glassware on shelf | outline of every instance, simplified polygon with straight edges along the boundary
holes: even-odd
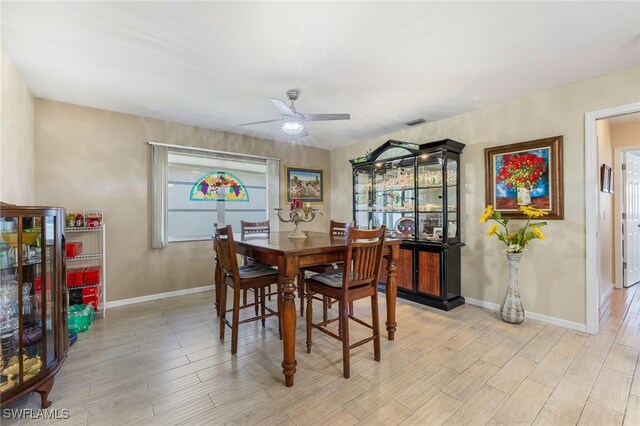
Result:
[[[4,331],[16,329],[18,326],[18,314],[17,310],[18,300],[18,285],[17,276],[13,274],[3,276],[0,282],[0,331]]]
[[[2,241],[0,241],[0,269],[8,268],[12,263],[12,259],[11,248],[8,244],[6,244]]]
[[[442,174],[441,170],[429,170],[423,167],[419,169],[418,185],[421,187],[442,186]]]
[[[0,355],[0,367],[2,371],[3,379],[7,380],[6,382],[0,383],[0,390],[3,392],[14,386],[17,379],[15,369],[19,368],[18,363],[18,357],[19,353],[18,344],[18,329],[0,332],[0,347],[1,351]]]
[[[447,169],[447,185],[456,185],[457,183],[457,174],[456,170]]]
[[[30,282],[23,283],[22,294],[23,295],[22,300],[22,315],[30,315],[32,312],[32,307],[30,291],[32,286]]]

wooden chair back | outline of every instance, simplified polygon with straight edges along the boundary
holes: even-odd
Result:
[[[345,236],[347,231],[347,227],[350,225],[354,227],[353,222],[347,222],[343,223],[332,220],[330,222],[330,232],[331,236]]]
[[[386,230],[385,226],[372,230],[358,230],[348,226],[346,230],[345,243],[346,247],[345,258],[345,265],[343,275],[343,291],[346,297],[349,287],[368,285],[377,286],[378,277],[382,261],[383,250]]]
[[[214,242],[218,260],[220,266],[225,275],[232,275],[235,281],[239,279],[239,271],[234,242],[232,228],[230,224],[225,227],[215,229]]]
[[[241,220],[241,238],[244,239],[246,235],[257,234],[261,234],[270,235],[270,221],[268,220],[260,222],[250,222]]]

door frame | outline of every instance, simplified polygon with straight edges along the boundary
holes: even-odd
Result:
[[[631,104],[585,113],[585,197],[585,222],[586,228],[585,243],[586,255],[585,259],[586,297],[586,333],[597,334],[598,330],[599,292],[599,261],[601,255],[597,237],[599,205],[598,199],[599,191],[599,169],[597,132],[596,121],[598,120],[626,114],[640,112],[640,101]]]
[[[616,213],[614,217],[614,266],[615,270],[614,279],[614,288],[623,289],[622,265],[623,261],[622,254],[622,220],[620,212],[623,210],[623,172],[621,166],[625,153],[629,151],[640,151],[640,145],[633,145],[614,148],[614,158],[615,162],[614,169],[616,178],[614,182],[614,201]]]

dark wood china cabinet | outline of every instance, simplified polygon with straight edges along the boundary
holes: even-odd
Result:
[[[0,401],[3,407],[27,393],[34,391],[40,393],[42,409],[49,406],[48,395],[54,383],[54,377],[60,368],[66,356],[69,344],[67,322],[67,301],[65,273],[64,209],[52,207],[28,207],[0,203]]]
[[[350,160],[353,168],[353,218],[359,228],[375,228],[385,224],[392,237],[403,239],[397,267],[398,296],[441,309],[448,310],[465,303],[461,293],[461,249],[464,245],[460,240],[460,156],[465,145],[449,139],[419,145],[393,140],[388,141],[365,156]],[[386,282],[385,267],[379,280]]]

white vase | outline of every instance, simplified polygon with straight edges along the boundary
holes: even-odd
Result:
[[[499,309],[499,313],[504,321],[515,324],[519,324],[523,322],[525,318],[525,314],[519,293],[518,284],[518,276],[519,264],[523,253],[507,253],[507,256],[509,264],[509,282],[504,299]]]
[[[530,205],[531,203],[531,199],[530,190],[527,188],[522,187],[518,187],[517,190],[517,204],[520,205]]]

